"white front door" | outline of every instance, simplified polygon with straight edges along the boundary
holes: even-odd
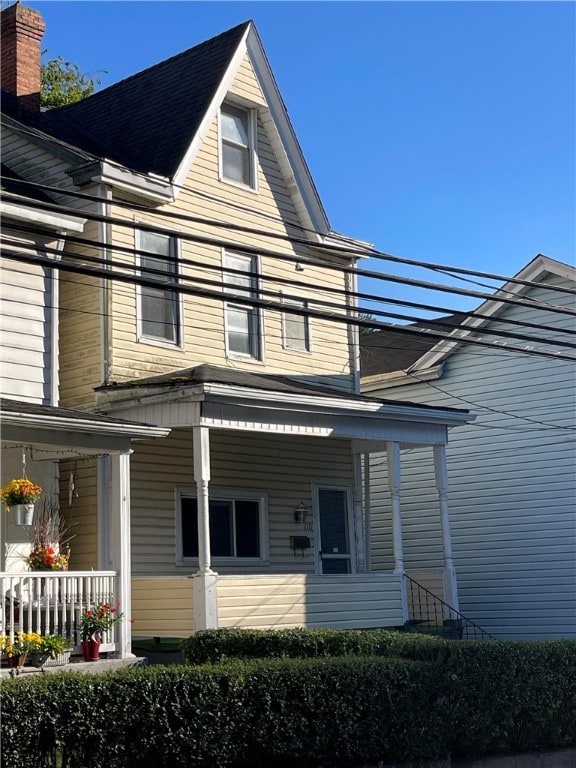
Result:
[[[323,485],[317,485],[316,490],[316,528],[315,535],[317,572],[323,574],[343,574],[355,572],[353,545],[351,505],[351,491],[350,487]]]

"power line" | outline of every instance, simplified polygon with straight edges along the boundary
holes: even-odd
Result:
[[[40,264],[47,267],[113,280],[156,288],[161,290],[200,296],[221,301],[228,301],[250,307],[268,308],[282,312],[287,310],[287,305],[253,297],[246,298],[240,295],[203,288],[187,286],[174,281],[161,281],[114,271],[98,266],[87,266],[63,260],[56,261],[47,257],[35,256],[16,251],[7,251],[3,254],[7,257],[33,264]],[[316,317],[359,327],[377,328],[390,330],[390,325],[379,321],[369,321],[349,315],[331,313],[309,308],[304,309],[290,305],[288,311],[292,314]],[[576,361],[576,357],[544,350],[528,349],[507,344],[505,349],[524,354],[564,360]],[[432,331],[425,333],[428,337],[484,346],[493,349],[494,343],[466,337],[461,339],[457,336]],[[393,326],[396,332],[412,335],[422,335],[422,332],[410,326]],[[42,247],[37,249],[49,253],[50,249]],[[89,260],[89,257],[82,255],[82,260]],[[96,260],[99,265],[101,260]]]
[[[564,314],[576,317],[576,310],[547,303],[507,297],[475,291],[469,291],[459,288],[372,271],[339,265],[335,265],[325,261],[313,261],[306,257],[271,251],[257,246],[237,243],[199,234],[194,234],[166,228],[140,221],[136,222],[114,217],[69,208],[63,210],[76,216],[81,215],[94,221],[113,224],[133,230],[137,230],[176,238],[189,242],[206,244],[232,251],[240,251],[247,254],[275,258],[295,264],[305,263],[326,269],[356,276],[369,277],[377,280],[461,295],[472,296],[513,305],[544,308],[553,313]],[[34,206],[46,210],[62,212],[61,206],[34,201]],[[103,247],[114,248],[113,243],[103,245]]]
[[[98,265],[129,270],[150,276],[164,277],[166,273],[161,270],[148,267],[133,265],[127,265],[122,262],[111,259],[104,261],[99,257],[68,253],[68,256],[77,256],[83,260]],[[478,334],[501,338],[525,341],[532,343],[538,343],[542,340],[526,334],[486,328],[477,328],[473,331]],[[351,306],[312,297],[306,297],[307,305],[314,304],[326,310],[350,311]],[[259,296],[272,297],[280,301],[300,301],[303,296],[294,294],[279,294],[278,290],[272,290],[260,287],[257,291]],[[249,274],[256,278],[267,278],[259,273],[248,273],[241,270],[196,263],[195,266],[201,266],[207,269],[227,274],[234,274],[244,277]],[[414,322],[418,322],[420,317],[381,310],[372,310],[372,314]],[[446,329],[452,333],[455,324],[444,321],[440,318],[426,323],[426,332],[437,329],[441,331]],[[194,276],[194,285],[200,284],[221,289],[227,284],[220,280],[216,280]],[[546,342],[554,346],[576,349],[576,344],[566,341],[546,339]],[[4,238],[4,245],[20,246],[20,242]],[[269,277],[272,282],[288,283],[294,285],[294,281]],[[46,246],[42,248],[44,253],[58,253],[57,249],[51,249]],[[144,251],[136,251],[140,254],[155,255]],[[180,275],[180,284],[185,284]],[[362,308],[355,308],[356,311],[362,312]],[[348,292],[343,292],[345,296],[349,296]],[[246,296],[246,289],[241,292]]]
[[[361,246],[353,248],[353,254],[410,266],[414,266],[438,272],[443,272],[459,279],[459,275],[468,275],[531,287],[540,287],[576,296],[576,290],[560,286],[552,286],[534,281],[482,271],[400,257],[369,247],[365,248]],[[176,212],[154,210],[153,215],[193,223],[199,223],[240,232],[289,242],[321,249],[340,256],[349,254],[343,253],[344,247],[323,243],[313,243],[309,239],[290,237],[282,234],[242,225],[183,214]],[[150,213],[150,208],[145,205],[118,200],[110,201],[103,198],[74,190],[66,190],[52,186],[19,179],[19,183],[46,191],[99,203],[108,203],[113,202],[114,206]],[[293,226],[317,237],[325,237],[324,233],[303,227],[279,217],[277,221],[285,226]],[[184,190],[198,194],[198,191],[184,185],[175,185]],[[257,209],[246,207],[246,212],[261,214]],[[206,196],[217,202],[226,203],[227,201],[211,196]],[[482,284],[495,291],[498,287]],[[146,178],[146,174],[140,174]]]

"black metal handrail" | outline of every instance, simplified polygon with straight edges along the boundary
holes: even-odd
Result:
[[[466,617],[457,610],[406,574],[404,574],[407,586],[407,594],[409,613],[409,625],[410,629],[427,634],[433,634],[449,639],[495,640],[493,636],[474,622]]]

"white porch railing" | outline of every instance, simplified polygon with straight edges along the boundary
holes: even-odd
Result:
[[[117,600],[117,573],[113,571],[42,571],[28,572],[0,573],[0,594],[3,598],[0,604],[0,633],[9,635],[12,641],[17,631],[36,632],[41,635],[58,634],[67,637],[75,648],[79,648],[81,639],[79,628],[81,612],[99,603],[115,604]],[[103,637],[101,651],[116,651],[116,634],[114,628]]]

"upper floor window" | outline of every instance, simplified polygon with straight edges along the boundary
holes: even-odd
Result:
[[[256,187],[255,159],[255,111],[223,103],[221,110],[220,119],[221,141],[221,168],[222,178],[254,188]]]
[[[141,285],[139,293],[139,330],[141,337],[169,342],[175,344],[180,344],[180,305],[178,293],[174,289]],[[142,277],[160,282],[175,282],[178,278],[176,242],[174,238],[159,234],[139,231],[138,246],[140,270]]]
[[[290,307],[304,309],[308,306],[307,302],[286,299],[282,302],[285,307],[282,313],[283,341],[283,345],[285,349],[303,352],[309,352],[311,348],[310,341],[310,321],[307,315],[290,311]]]
[[[229,354],[245,356],[260,360],[262,356],[261,327],[261,316],[259,308],[245,303],[234,303],[234,296],[244,299],[258,298],[259,283],[258,272],[258,260],[256,256],[226,252],[224,256],[224,275],[225,291],[231,297],[226,300],[225,310],[227,350]]]

